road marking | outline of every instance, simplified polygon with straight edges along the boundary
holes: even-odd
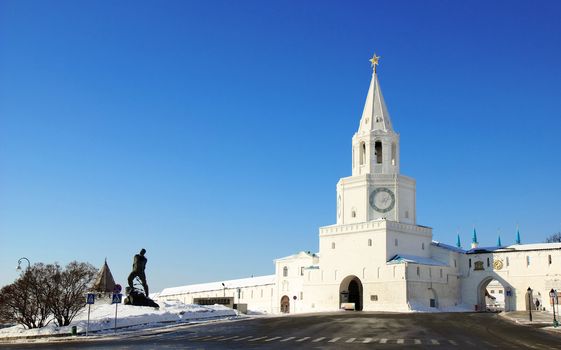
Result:
[[[440,344],[438,340],[434,339],[431,339],[431,343],[435,345],[439,345]]]
[[[306,337],[296,340],[296,342],[302,342],[306,340],[310,339],[310,337]]]
[[[283,338],[279,336],[275,337],[273,337],[266,340],[264,341],[267,342],[273,341],[275,340]]]
[[[287,338],[286,338],[282,340],[279,341],[281,342],[285,342],[296,338],[294,337],[289,337]]]
[[[336,342],[341,339],[341,337],[338,337],[334,338],[328,341],[329,343],[333,343]]]
[[[189,340],[200,340],[213,337],[214,336],[200,336],[192,338]]]
[[[233,341],[240,341],[252,338],[252,336],[247,336],[245,337],[236,339]]]
[[[231,336],[233,337],[229,337],[221,339],[218,341],[223,341],[230,340],[240,337],[238,336]]]
[[[404,344],[404,339],[398,339],[397,342],[397,344]]]
[[[464,341],[472,346],[476,346],[476,344],[468,340]]]
[[[383,338],[381,339],[380,340],[381,345],[382,344],[386,344],[388,340],[389,339]]]
[[[259,337],[248,340],[248,342],[252,342],[260,340],[265,339],[268,337],[266,336],[262,336],[264,337]]]
[[[420,339],[414,339],[414,343],[417,344],[421,344],[422,343]]]
[[[487,341],[483,341],[484,343],[492,347],[496,348],[497,346]]]
[[[225,337],[226,336],[213,336],[215,337],[211,337],[204,340],[205,341],[212,341],[221,339]]]
[[[448,340],[451,344],[457,346],[458,345],[457,342],[456,342],[453,340]]]
[[[318,338],[312,341],[313,342],[319,342],[323,340],[324,338],[325,340],[325,337],[321,337],[319,338]]]
[[[365,338],[362,343],[370,343],[373,339],[374,338]]]
[[[350,338],[345,342],[347,343],[351,343],[357,338]]]

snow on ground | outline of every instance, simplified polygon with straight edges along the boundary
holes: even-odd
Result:
[[[189,322],[232,318],[238,316],[237,311],[221,305],[206,306],[187,304],[177,301],[159,302],[160,309],[119,304],[117,308],[117,328],[137,326],[144,326],[148,327],[163,323],[185,323]],[[88,310],[86,306],[74,319],[69,326],[57,327],[52,321],[45,327],[34,329],[27,329],[19,325],[11,327],[0,329],[0,338],[25,337],[70,334],[72,326],[77,326],[77,333],[86,333]],[[115,327],[115,304],[111,305],[108,300],[99,300],[91,307],[89,328],[89,332],[111,330]]]

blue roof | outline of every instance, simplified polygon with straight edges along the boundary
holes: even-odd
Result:
[[[464,253],[467,252],[463,249],[455,246],[453,246],[436,241],[432,241],[431,244],[435,246],[450,250],[456,252],[460,253]]]
[[[444,266],[448,266],[448,265],[442,262],[429,258],[422,257],[410,255],[406,255],[400,254],[401,255],[396,255],[390,259],[387,263],[389,264],[412,263],[420,264],[423,265]]]

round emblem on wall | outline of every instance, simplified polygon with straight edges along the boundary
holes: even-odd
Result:
[[[495,270],[501,270],[503,267],[503,261],[501,260],[496,260],[493,262],[493,266]]]
[[[369,202],[372,208],[377,212],[384,213],[388,212],[394,208],[395,202],[395,196],[393,192],[389,189],[384,187],[379,187],[371,192],[369,198]]]

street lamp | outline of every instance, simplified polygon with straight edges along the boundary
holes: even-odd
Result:
[[[529,321],[532,322],[532,311],[531,313],[532,305],[532,290],[529,286],[527,290],[528,296],[528,305],[529,317]]]
[[[22,260],[25,260],[28,264],[27,270],[28,269],[30,268],[30,263],[29,259],[25,258],[27,257],[23,257],[18,260],[18,264],[16,268],[17,270],[21,270],[22,268],[21,269],[21,264]]]
[[[224,283],[221,283],[223,287],[223,295],[225,298],[225,293],[226,287]]]
[[[558,326],[558,322],[556,318],[555,307],[556,294],[557,294],[555,290],[552,288],[549,293],[550,298],[553,310],[553,326],[556,327]]]

